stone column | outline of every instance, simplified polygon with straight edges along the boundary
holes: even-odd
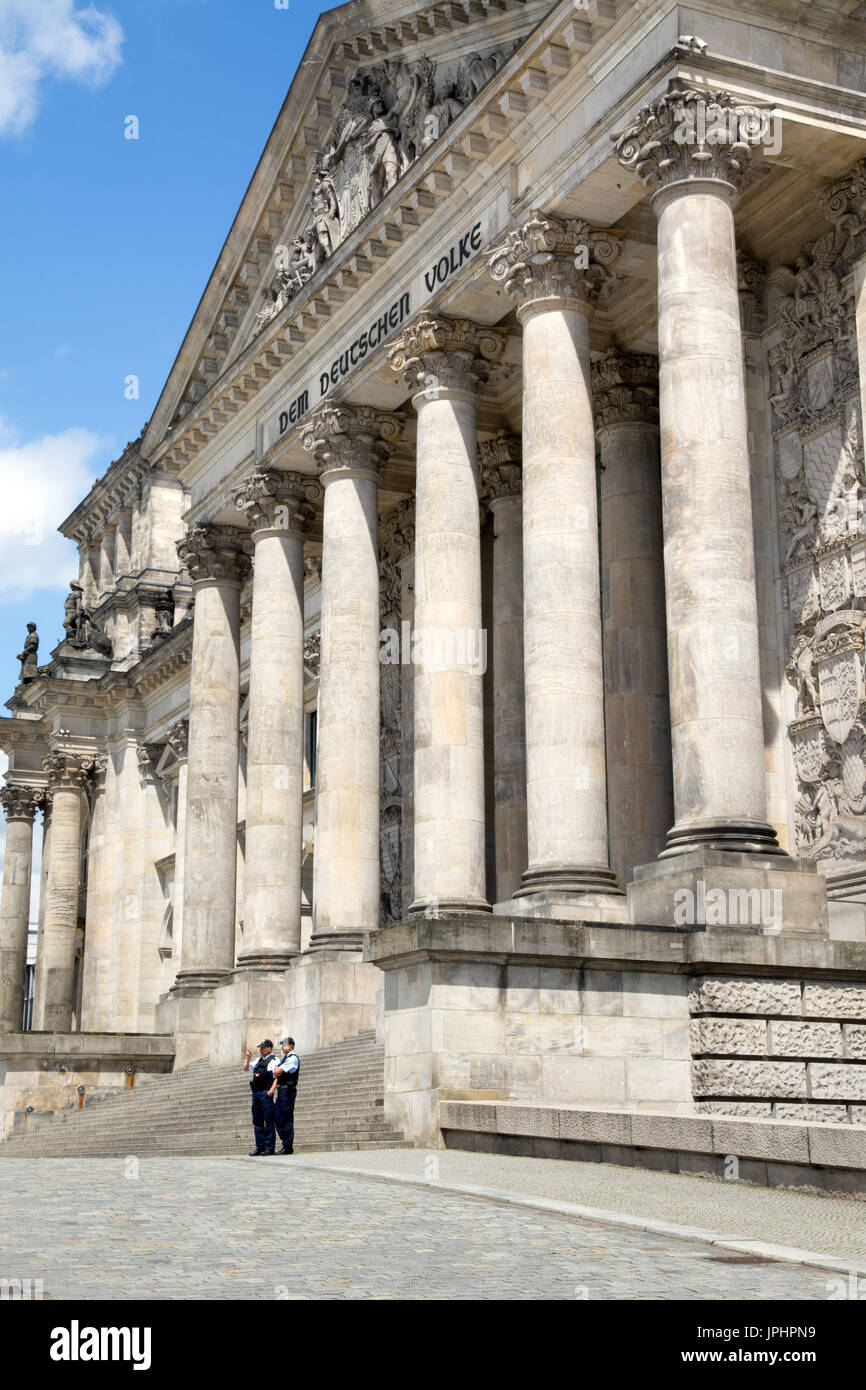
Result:
[[[234,504],[251,519],[254,556],[250,657],[249,714],[247,737],[247,796],[243,908],[244,942],[239,965],[280,969],[301,949],[301,865],[303,818],[304,576],[303,543],[321,488],[316,481],[295,472],[256,472],[235,495]]]
[[[42,761],[52,795],[51,851],[40,963],[36,966],[40,978],[39,1011],[33,1027],[41,1031],[69,1031],[72,1024],[79,903],[83,783],[93,764],[93,757],[77,752],[59,749]]]
[[[604,712],[595,447],[592,412],[589,319],[620,249],[613,234],[594,229],[584,222],[560,222],[537,211],[488,257],[491,274],[515,300],[523,332],[523,434],[524,642],[526,726],[528,864],[520,891],[521,898],[580,902],[582,908],[605,907],[621,891],[608,859]]]
[[[42,973],[45,912],[47,901],[47,890],[50,854],[50,833],[52,798],[52,792],[46,788],[39,794],[38,803],[43,814],[39,904],[38,915],[32,1028],[38,1027],[38,1019],[42,1016],[44,993]]]
[[[88,844],[88,861],[81,1018],[81,1031],[111,1031],[111,1024],[105,1008],[110,945],[116,924],[113,910],[106,910],[105,887],[106,853],[117,854],[117,845],[109,842],[106,832],[106,783],[109,758],[107,754],[96,754],[91,779],[91,814]]]
[[[616,143],[621,164],[634,169],[652,191],[652,204],[658,220],[658,272],[661,456],[675,823],[668,835],[667,856],[698,848],[781,854],[767,812],[752,509],[733,205],[750,147],[739,131],[760,128],[759,113],[736,107],[730,95],[673,89],[646,109]]]
[[[115,539],[114,576],[116,580],[131,573],[132,569],[132,531],[133,511],[131,505],[124,505],[118,516]]]
[[[317,799],[313,949],[332,947],[358,948],[361,933],[379,928],[379,753],[380,749],[379,654],[378,487],[380,465],[401,430],[397,417],[365,407],[324,404],[303,431],[304,446],[316,456],[324,486],[320,660],[317,731]]]
[[[114,567],[115,553],[116,527],[112,525],[106,525],[100,537],[98,583],[98,601],[102,600],[114,587],[115,575]]]
[[[523,640],[523,568],[521,440],[502,431],[493,439],[481,442],[480,449],[482,491],[493,518],[492,635],[488,660],[492,665],[493,687],[493,741],[496,902],[510,901],[518,890],[527,862],[525,722]]]
[[[182,953],[183,929],[187,793],[188,746],[189,722],[182,718],[169,730],[167,740],[177,757],[178,765],[175,840],[174,894],[172,922],[172,958],[175,975],[179,969]]]
[[[6,815],[7,827],[2,892],[0,899],[0,1032],[18,1032],[22,1029],[31,884],[33,824],[36,810],[35,789],[8,783],[0,791],[0,802]]]
[[[612,349],[593,364],[594,409],[601,464],[601,539],[607,763],[611,865],[621,880],[628,881],[635,866],[655,859],[664,847],[666,833],[673,819],[659,449],[657,359]]]
[[[97,601],[98,588],[99,554],[98,548],[93,541],[88,539],[79,542],[79,582],[82,588],[83,601],[87,607],[94,607]]]
[[[193,651],[191,659],[183,950],[177,985],[200,990],[207,989],[233,969],[235,961],[235,904],[237,848],[240,588],[250,566],[248,534],[234,527],[208,525],[194,527],[177,547],[179,558],[192,577],[194,597]]]
[[[483,717],[483,669],[486,656],[486,634],[482,631],[480,531],[476,427],[477,391],[504,350],[505,334],[466,321],[422,316],[408,327],[389,355],[393,369],[404,372],[417,413],[416,482],[414,685],[414,900],[409,911],[439,912],[490,911],[486,897]]]

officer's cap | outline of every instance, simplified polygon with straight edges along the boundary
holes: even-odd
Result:
[[[268,1047],[273,1047],[273,1042],[269,1039],[265,1039],[259,1044],[259,1048]]]

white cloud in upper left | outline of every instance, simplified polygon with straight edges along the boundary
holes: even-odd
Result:
[[[76,9],[74,0],[0,0],[0,135],[18,135],[32,125],[39,108],[41,87],[55,77],[97,87],[107,82],[120,64],[124,30],[113,16],[93,6]]]
[[[37,588],[64,587],[77,575],[78,561],[73,543],[56,533],[56,527],[89,491],[96,474],[104,471],[104,464],[97,456],[110,441],[84,428],[73,428],[31,441],[22,441],[0,416],[0,600],[5,602],[27,598]]]

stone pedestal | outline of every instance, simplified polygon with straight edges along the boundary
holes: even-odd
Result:
[[[537,896],[596,909],[622,893],[608,860],[604,715],[595,452],[590,376],[589,317],[618,251],[616,238],[581,223],[562,223],[536,212],[489,257],[490,271],[516,301],[523,332],[523,493],[524,615],[528,864],[518,896],[521,903]]]
[[[0,899],[0,1032],[14,1032],[22,1029],[31,884],[33,826],[36,808],[34,788],[7,783],[0,791],[0,797],[7,823],[2,892]]]
[[[245,533],[230,527],[195,527],[178,546],[179,556],[189,571],[194,585],[195,613],[191,667],[186,832],[183,954],[177,985],[192,990],[208,988],[235,966],[236,870],[237,854],[240,584],[249,567],[250,542]]]
[[[299,1054],[325,1047],[376,1027],[376,996],[380,981],[379,972],[362,958],[361,951],[320,949],[294,958],[282,979],[283,1002],[281,1016],[294,1037]]]
[[[244,937],[239,966],[277,969],[301,950],[301,869],[303,773],[304,536],[313,511],[310,503],[322,494],[318,483],[296,473],[256,473],[235,496],[235,505],[250,516],[255,549],[250,650],[249,718],[247,736],[246,826],[243,910]]]
[[[481,626],[481,571],[475,392],[505,347],[502,335],[467,322],[421,316],[391,352],[391,366],[405,374],[417,413],[415,539],[414,733],[414,901],[409,911],[490,911],[486,897],[483,720],[483,671],[486,658],[486,637]]]
[[[271,1037],[276,1043],[293,1021],[285,1015],[285,971],[261,969],[248,964],[223,981],[213,990],[213,1005],[210,1022],[209,1064],[215,1066],[241,1065],[248,1047],[256,1057],[256,1049],[263,1038]]]

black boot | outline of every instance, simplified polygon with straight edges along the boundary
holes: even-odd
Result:
[[[249,1151],[249,1156],[259,1156],[263,1155],[266,1151],[259,1150]]]
[[[289,1155],[293,1154],[294,1150],[292,1145],[290,1143],[288,1146],[284,1144],[278,1152],[282,1155]]]

